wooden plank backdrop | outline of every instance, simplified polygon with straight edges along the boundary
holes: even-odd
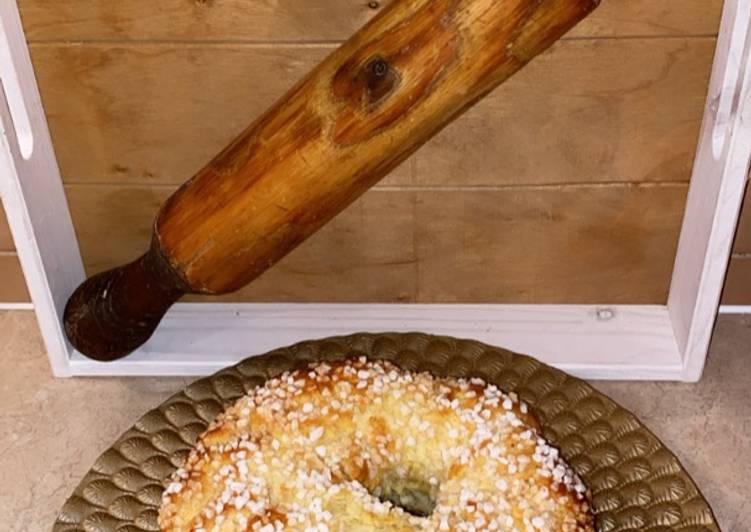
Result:
[[[22,271],[15,250],[14,245],[7,222],[5,212],[0,204],[0,303],[25,303],[29,301],[29,295],[27,291]]]
[[[14,245],[4,210],[0,203],[0,252],[10,252],[14,251]]]
[[[751,305],[751,182],[748,186],[732,256],[730,263],[725,289],[723,295],[723,303],[727,305]]]
[[[346,39],[389,2],[385,0],[249,0],[131,0],[124,2],[105,0],[18,0],[28,38],[33,41],[122,40],[224,41],[295,42],[309,42]],[[605,0],[598,13],[585,21],[571,33],[571,37],[613,37],[695,35],[716,35],[723,0]]]
[[[742,211],[741,217],[739,223],[739,227],[734,248],[734,254],[736,257],[740,257],[744,255],[751,255],[751,182],[747,187],[746,197]]]
[[[722,2],[718,0],[605,0],[596,13],[564,40],[444,132],[378,186],[252,286],[226,299],[235,301],[629,303],[665,303],[705,97]],[[315,63],[379,10],[384,2],[341,0],[177,0],[112,2],[108,0],[18,0],[84,258],[90,274],[131,259],[144,250],[149,227],[159,203]]]
[[[546,183],[687,181],[690,175],[714,47],[714,38],[569,40],[562,42],[457,121],[413,157],[414,171],[403,165],[383,185],[532,185]],[[285,45],[265,47],[237,44],[96,44],[81,46],[42,45],[31,48],[60,164],[66,183],[179,184],[203,166],[285,90],[329,52],[332,47]]]
[[[30,300],[19,261],[15,252],[15,248],[2,205],[0,205],[0,302],[5,303],[25,303]]]

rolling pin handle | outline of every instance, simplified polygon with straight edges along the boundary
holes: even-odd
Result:
[[[86,356],[99,361],[108,362],[123,358],[148,341],[168,310],[187,290],[180,278],[171,268],[155,243],[148,252],[130,264],[95,275],[80,285],[68,301],[64,314],[64,325],[67,336],[75,348]]]

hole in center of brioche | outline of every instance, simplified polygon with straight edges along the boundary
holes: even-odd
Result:
[[[429,517],[436,507],[439,484],[432,484],[426,479],[410,475],[401,475],[393,471],[385,474],[377,487],[373,490],[372,494],[383,502],[388,502],[399,507],[409,514],[419,517]]]

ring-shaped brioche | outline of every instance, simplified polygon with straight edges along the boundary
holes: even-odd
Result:
[[[261,530],[343,531],[482,530],[571,532],[595,530],[586,489],[554,449],[539,436],[536,423],[523,402],[478,379],[447,379],[406,372],[385,361],[371,362],[362,357],[335,363],[316,363],[306,370],[285,373],[250,392],[224,413],[202,434],[183,468],[177,471],[165,492],[159,520],[162,531]]]

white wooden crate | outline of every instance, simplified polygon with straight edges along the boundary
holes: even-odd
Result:
[[[475,339],[526,353],[585,378],[621,379],[698,380],[703,371],[738,218],[751,156],[751,40],[750,36],[751,0],[726,0],[711,82],[668,302],[665,306],[591,305],[411,305],[229,304],[177,304],[169,313],[153,338],[140,350],[124,360],[107,364],[94,362],[77,353],[66,340],[61,320],[66,299],[84,278],[84,271],[15,1],[0,1],[0,127],[0,190],[54,374],[59,376],[110,375],[205,375],[251,355],[302,340],[361,331],[421,331]]]

